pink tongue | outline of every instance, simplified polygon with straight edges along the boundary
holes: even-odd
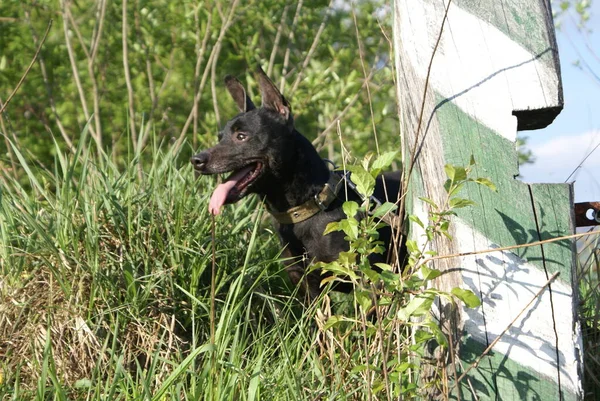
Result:
[[[217,186],[213,193],[209,202],[209,212],[214,215],[218,215],[227,198],[228,194],[235,185],[245,176],[252,170],[251,165],[237,172],[233,175],[225,182]]]

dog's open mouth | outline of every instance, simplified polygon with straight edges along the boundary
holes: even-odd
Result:
[[[246,194],[247,190],[259,177],[263,170],[263,164],[260,162],[256,162],[247,166],[235,171],[222,183],[217,186],[213,193],[209,202],[209,212],[214,215],[218,215],[222,206],[228,203],[234,203],[241,199]]]

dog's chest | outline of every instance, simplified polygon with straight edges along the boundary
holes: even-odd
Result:
[[[326,226],[329,221],[312,221],[311,220],[290,226],[280,226],[279,230],[279,234],[282,241],[295,256],[305,256],[307,261],[318,262],[330,262],[336,260],[340,252],[348,250],[348,244],[344,237],[344,233],[338,231],[323,235]]]

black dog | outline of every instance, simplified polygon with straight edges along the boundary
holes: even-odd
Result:
[[[344,185],[340,175],[331,172],[310,142],[295,129],[290,105],[259,66],[257,73],[262,99],[262,107],[256,108],[237,79],[230,76],[225,77],[226,86],[241,113],[228,122],[219,135],[219,144],[192,157],[191,162],[198,173],[205,174],[233,173],[227,180],[216,188],[210,200],[209,211],[217,215],[224,204],[235,203],[250,193],[256,193],[265,198],[270,212],[278,223],[278,231],[287,256],[296,257],[285,267],[292,282],[297,285],[306,276],[302,286],[312,300],[320,293],[320,275],[315,272],[305,275],[309,264],[316,261],[329,262],[336,260],[340,252],[348,250],[348,244],[342,231],[322,235],[328,223],[346,218],[341,206],[345,200],[337,196],[339,187]],[[374,197],[384,200],[386,191],[396,202],[400,187],[400,173],[385,174],[385,191],[381,176],[377,181]],[[379,230],[380,238],[389,248],[392,232],[388,226]],[[345,283],[337,283],[336,290],[347,292],[352,291],[352,285]],[[386,255],[373,254],[370,258],[371,263],[386,261]],[[353,191],[348,191],[348,198],[360,203],[362,199]]]

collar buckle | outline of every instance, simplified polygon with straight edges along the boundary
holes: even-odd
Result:
[[[335,192],[333,192],[329,183],[326,183],[323,188],[322,191],[314,195],[314,201],[315,203],[321,211],[325,211],[329,205],[330,202],[324,203],[324,200],[328,200],[327,191],[331,191],[335,197]]]

